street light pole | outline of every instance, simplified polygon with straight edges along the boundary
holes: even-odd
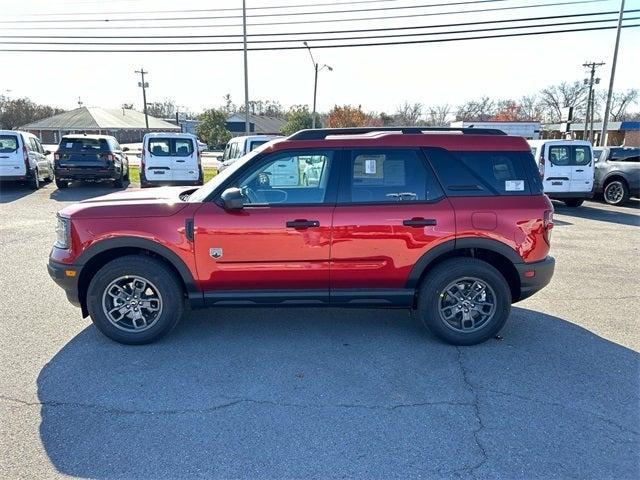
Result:
[[[138,87],[142,87],[143,97],[143,111],[145,116],[145,120],[146,130],[149,131],[149,125],[147,109],[146,89],[149,85],[148,82],[145,82],[144,75],[149,72],[142,69],[134,72],[141,75],[141,82],[138,82]]]
[[[602,146],[606,146],[606,138],[612,97],[618,53],[624,10],[624,0],[621,0],[619,15],[614,52],[612,63],[609,86],[603,120],[602,124],[602,128],[599,145]]]
[[[245,105],[245,135],[250,135],[249,110],[249,101],[248,78],[248,63],[247,40],[246,8],[246,0],[243,0],[242,8],[243,12],[243,41],[244,45],[243,49],[244,53],[244,83]]]
[[[302,44],[308,49],[314,68],[314,89],[313,100],[312,123],[312,129],[316,129],[316,109],[317,93],[318,73],[325,68],[329,70],[329,71],[333,71],[333,68],[325,64],[321,68],[314,58],[311,49],[306,41]]]

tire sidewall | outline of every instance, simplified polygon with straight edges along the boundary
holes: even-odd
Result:
[[[508,285],[502,274],[491,265],[481,260],[470,258],[458,258],[445,261],[434,268],[432,272],[424,279],[419,290],[418,303],[418,313],[425,326],[435,335],[446,342],[456,345],[471,345],[483,342],[495,336],[503,327],[509,315],[511,306],[511,293]],[[496,298],[496,309],[493,318],[479,330],[472,333],[466,333],[458,332],[447,326],[440,316],[438,305],[445,287],[455,280],[464,277],[476,277],[487,283],[494,291]]]
[[[152,342],[157,340],[171,331],[181,318],[184,310],[184,302],[182,286],[176,278],[173,272],[160,262],[152,258],[145,258],[139,255],[133,255],[119,258],[108,263],[95,274],[90,283],[87,294],[87,307],[94,325],[105,335],[115,341],[126,344],[143,344]],[[163,308],[161,315],[149,329],[139,333],[123,331],[119,329],[110,322],[102,308],[102,300],[105,289],[114,279],[126,275],[138,275],[148,280],[156,286],[162,296]]]

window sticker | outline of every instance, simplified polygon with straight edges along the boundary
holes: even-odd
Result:
[[[365,173],[368,174],[375,174],[376,172],[376,160],[374,159],[369,159],[365,160]]]
[[[505,191],[524,191],[524,180],[506,180],[505,183]]]
[[[354,161],[354,179],[377,179],[382,180],[384,177],[383,167],[385,159],[385,155],[358,155]]]
[[[73,142],[70,142],[66,143],[66,148],[70,148],[69,149],[73,148],[74,143]]]

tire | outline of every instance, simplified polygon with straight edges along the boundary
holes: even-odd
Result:
[[[585,199],[565,199],[564,202],[567,207],[572,207],[572,208],[581,206],[583,204],[584,200]]]
[[[64,189],[68,188],[69,184],[69,182],[64,180],[61,180],[57,178],[55,178],[55,183],[57,188],[60,189]]]
[[[28,184],[30,189],[34,190],[38,190],[40,187],[40,182],[39,173],[37,169],[38,168],[36,168],[33,173],[33,177],[29,178]]]
[[[464,257],[447,260],[436,266],[421,283],[418,294],[417,312],[426,328],[443,341],[455,345],[472,345],[481,343],[495,336],[503,327],[509,315],[512,301],[510,289],[503,275],[491,265],[478,259]],[[447,292],[448,289],[464,299],[463,290],[456,287],[464,283],[467,289],[483,284],[486,288],[476,290],[477,294],[464,302],[454,302],[454,296]],[[477,295],[484,291],[486,303],[492,303],[494,307],[484,306],[480,307],[486,314],[477,311],[477,304],[483,299]],[[456,306],[447,306],[452,304],[461,303],[460,311]],[[445,320],[444,315],[451,316],[450,323]],[[463,311],[464,306],[473,307]],[[468,319],[464,321],[464,314]],[[476,323],[473,328],[468,327]]]
[[[111,261],[101,268],[90,281],[87,293],[87,307],[94,325],[106,336],[119,343],[134,345],[146,344],[156,341],[171,331],[178,323],[184,312],[184,300],[182,284],[171,270],[159,260],[141,255],[128,255]],[[127,299],[135,303],[132,282],[137,281],[136,277],[147,282],[148,288],[136,299],[144,298],[153,303],[154,297],[148,292],[156,292],[154,308],[159,308],[159,313],[141,308],[135,313],[130,309],[136,308],[125,303]],[[119,320],[108,316],[117,300],[128,309]],[[116,299],[108,294],[107,290],[130,294],[127,298]],[[142,320],[135,322],[128,316],[131,314],[144,316],[144,327]],[[119,289],[113,286],[115,281],[117,285],[125,285]],[[117,310],[114,315],[120,315]]]
[[[113,183],[114,188],[123,188],[124,184],[124,175],[122,171],[119,178],[114,180]]]
[[[629,189],[625,181],[621,179],[613,179],[606,183],[603,190],[603,198],[606,203],[612,205],[623,205],[628,201],[630,196]]]
[[[49,183],[53,182],[55,178],[54,170],[52,169],[50,169],[49,174],[46,181]]]
[[[130,171],[127,165],[127,169],[126,174],[124,177],[124,181],[129,182],[130,182]]]

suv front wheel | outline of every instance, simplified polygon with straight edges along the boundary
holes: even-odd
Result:
[[[123,344],[143,344],[150,343],[160,338],[172,330],[181,318],[184,309],[183,288],[173,272],[163,263],[155,259],[140,255],[130,255],[115,259],[104,266],[97,272],[90,282],[87,294],[87,307],[93,322],[100,331],[111,339]]]
[[[490,264],[474,258],[454,258],[443,262],[434,268],[423,281],[419,290],[418,303],[418,313],[425,326],[435,335],[446,342],[456,345],[471,345],[483,342],[495,336],[504,325],[510,313],[511,293],[508,285],[502,274]]]

